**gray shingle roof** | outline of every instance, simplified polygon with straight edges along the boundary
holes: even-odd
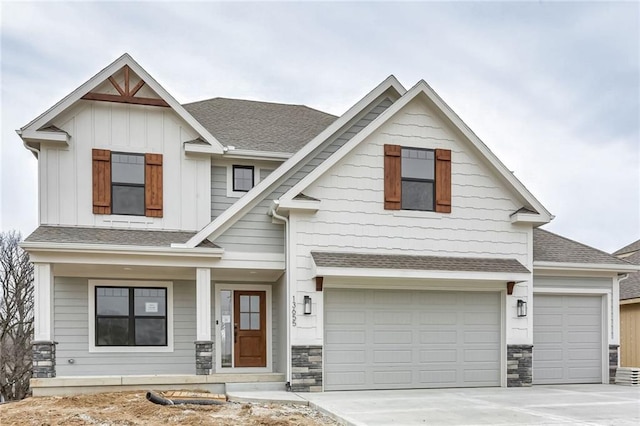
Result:
[[[638,272],[629,273],[629,277],[620,283],[620,300],[629,299],[640,298],[640,271]],[[636,265],[640,265],[640,249],[633,254],[623,259]],[[628,251],[622,251],[623,254],[633,250],[628,249],[632,246],[640,248],[638,244],[640,240],[616,252],[617,253],[624,249]]]
[[[59,226],[40,226],[30,235],[25,240],[25,242],[42,242],[88,244],[102,244],[139,246],[162,247],[168,247],[173,243],[184,243],[196,234],[192,232],[144,230],[137,230],[102,228],[65,227]],[[219,247],[207,240],[197,247],[208,248],[217,248]]]
[[[615,256],[636,251],[640,251],[640,239],[636,241],[614,252],[613,255]]]
[[[413,270],[461,271],[476,272],[495,272],[518,273],[528,273],[528,269],[515,259],[471,258],[404,255],[369,254],[325,252],[311,252],[313,259],[317,267],[350,268],[398,269]]]
[[[564,263],[598,264],[613,265],[629,265],[629,263],[619,259],[605,252],[583,244],[558,235],[545,230],[536,228],[533,234],[533,260],[538,261]]]
[[[301,105],[294,105],[222,98],[216,98],[183,105],[185,109],[225,146],[233,146],[239,149],[274,152],[293,153],[297,151],[334,121],[338,117]]]

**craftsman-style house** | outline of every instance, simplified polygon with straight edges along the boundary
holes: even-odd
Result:
[[[218,98],[181,105],[126,53],[17,132],[39,161],[39,227],[22,243],[35,265],[36,307],[33,392],[40,395],[122,387],[203,387],[223,392],[235,383],[266,383],[298,391],[535,385],[558,383],[608,383],[617,364],[619,279],[637,266],[539,228],[554,217],[423,80],[407,90],[391,75],[339,117],[303,106]]]

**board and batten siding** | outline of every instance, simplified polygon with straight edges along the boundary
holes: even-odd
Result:
[[[242,218],[216,239],[215,243],[229,251],[251,251],[284,253],[284,229],[282,225],[272,223],[271,217],[267,214],[273,200],[277,199],[322,163],[389,107],[393,103],[389,98],[385,98],[369,110],[358,120],[338,137],[321,150],[316,155],[300,168],[281,185],[264,198],[261,202]],[[226,187],[226,175],[217,166],[212,171],[212,216],[217,217],[221,212],[220,208],[226,206],[229,201],[223,191]],[[220,207],[216,207],[216,202],[219,198]],[[222,195],[226,197],[217,198]],[[219,181],[224,178],[224,182]]]
[[[70,135],[69,148],[42,147],[39,159],[40,223],[44,225],[85,226],[114,226],[121,227],[196,231],[210,222],[210,159],[205,157],[184,157],[183,143],[196,138],[197,134],[170,108],[91,101],[84,100],[52,123]],[[164,178],[163,193],[164,205],[162,218],[135,216],[93,214],[92,205],[92,148],[105,149],[117,152],[146,153],[163,153],[163,172]]]
[[[343,251],[365,253],[500,258],[515,258],[531,271],[532,253],[532,227],[512,225],[510,215],[522,205],[498,178],[472,150],[470,144],[441,119],[437,112],[419,99],[415,99],[397,113],[304,191],[306,195],[322,200],[321,210],[314,214],[293,213],[291,218],[296,257],[294,288],[299,299],[315,289],[310,251]],[[452,212],[448,214],[384,209],[384,144],[393,144],[409,147],[452,150]],[[319,344],[322,340],[322,314],[300,317],[296,333],[299,344]],[[531,339],[525,322],[508,318],[507,334],[512,333],[524,342]],[[517,285],[518,292],[526,297],[532,289],[527,282]],[[315,312],[322,313],[322,298],[317,295],[318,306]]]
[[[56,277],[54,287],[54,339],[58,342],[56,357],[56,371],[58,377],[69,376],[133,375],[158,374],[195,374],[195,359],[196,322],[195,306],[196,290],[194,281],[173,281],[174,352],[106,353],[89,353],[89,321],[94,319],[88,318],[88,278]]]

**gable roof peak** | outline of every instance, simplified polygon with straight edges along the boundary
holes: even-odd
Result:
[[[172,96],[142,67],[137,63],[129,53],[124,53],[76,89],[39,116],[17,131],[22,137],[24,131],[39,131],[66,110],[74,105],[86,95],[126,66],[134,73],[154,92],[171,108],[197,132],[204,139],[211,143],[215,153],[223,153],[223,147],[215,137],[187,112],[185,108]]]

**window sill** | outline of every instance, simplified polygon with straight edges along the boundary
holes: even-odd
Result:
[[[405,210],[393,210],[393,216],[396,217],[418,218],[422,218],[441,219],[443,216],[443,214],[432,211]]]
[[[165,346],[126,346],[121,347],[117,346],[108,346],[104,347],[100,346],[98,347],[91,345],[89,348],[89,353],[167,353],[174,352],[173,345]]]

